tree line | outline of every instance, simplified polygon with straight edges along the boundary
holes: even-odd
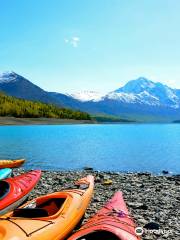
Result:
[[[90,120],[91,118],[89,114],[84,112],[72,110],[67,108],[61,108],[51,104],[47,104],[39,102],[35,102],[27,100],[17,98],[10,96],[5,95],[4,93],[0,93],[0,116],[11,116],[19,118],[56,118],[65,119],[86,120]]]

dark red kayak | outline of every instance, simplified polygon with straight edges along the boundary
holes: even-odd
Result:
[[[31,171],[27,173],[11,178],[10,178],[0,181],[0,215],[3,215],[19,206],[28,196],[28,195],[33,189],[39,180],[41,175],[41,171],[39,170],[34,170],[36,171]]]
[[[71,236],[68,240],[139,240],[140,238],[136,235],[135,230],[136,227],[133,220],[129,215],[128,210],[124,201],[123,197],[122,192],[118,191],[114,196],[99,212],[80,228],[81,229]]]

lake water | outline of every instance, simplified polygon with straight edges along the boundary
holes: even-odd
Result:
[[[41,126],[0,126],[0,159],[13,158],[26,158],[27,160],[25,167],[29,169],[39,168],[47,170],[54,170],[81,169],[85,166],[90,166],[97,170],[128,171],[136,172],[147,171],[155,173],[159,173],[163,170],[167,170],[173,173],[180,173],[180,124],[109,124],[105,125],[75,125]]]

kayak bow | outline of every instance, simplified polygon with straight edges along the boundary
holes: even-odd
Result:
[[[25,161],[25,159],[18,159],[16,160],[0,160],[0,168],[15,168],[21,166]]]
[[[122,192],[118,191],[114,196],[99,212],[80,228],[80,230],[73,234],[68,240],[124,240],[137,240],[139,239],[135,232],[135,227],[136,227],[133,220],[132,219],[129,215],[128,210],[125,203],[123,199]]]
[[[0,240],[8,240],[12,239],[21,240],[41,240],[39,239],[48,240],[60,240],[65,239],[74,228],[79,222],[84,214],[92,196],[94,184],[94,180],[93,176],[88,176],[85,178],[81,179],[76,183],[77,187],[72,189],[62,191],[46,195],[35,199],[23,205],[23,206],[4,216],[0,223]]]
[[[0,181],[0,215],[6,214],[7,212],[11,211],[15,208],[17,207],[24,202],[24,201],[28,196],[28,195],[33,189],[39,180],[41,175],[41,171],[37,170],[38,171],[31,171],[27,173],[11,178],[10,178]]]

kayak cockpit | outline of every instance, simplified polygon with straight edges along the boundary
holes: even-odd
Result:
[[[0,181],[0,200],[1,200],[6,197],[10,190],[10,184],[8,182],[4,181]]]
[[[79,238],[76,238],[76,240],[101,240],[99,239],[106,240],[119,240],[119,238],[114,234],[108,231],[100,230],[99,231],[95,231],[83,236]]]
[[[52,199],[47,199],[47,200],[40,203],[37,202],[34,207],[31,203],[29,206],[30,207],[26,206],[23,208],[14,209],[12,217],[16,217],[33,218],[48,217],[54,215],[61,209],[63,205],[66,200],[66,198],[50,198]]]

